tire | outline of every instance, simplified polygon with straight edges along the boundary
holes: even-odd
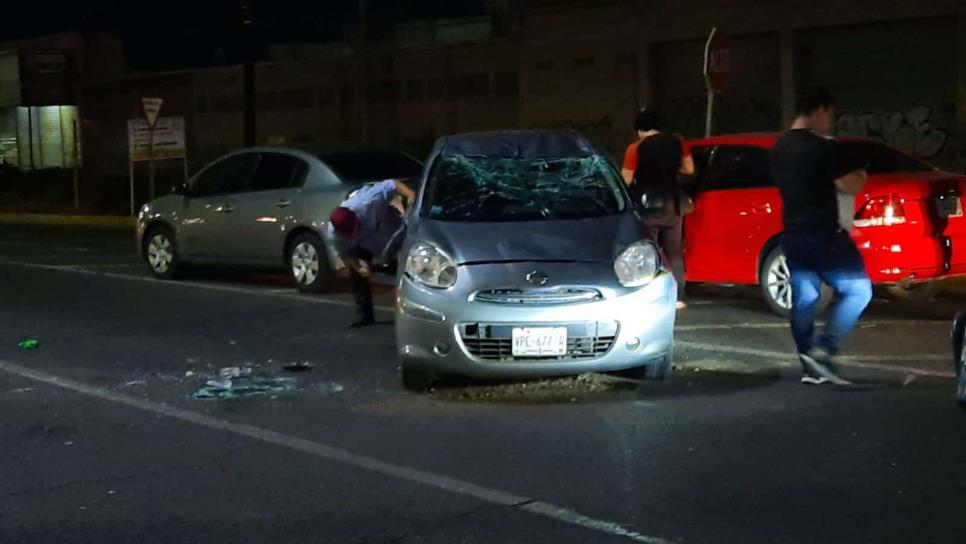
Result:
[[[957,379],[956,399],[960,407],[966,411],[966,342],[964,342],[964,329],[966,329],[966,312],[960,312],[955,319],[952,337],[953,351],[953,361]]]
[[[430,389],[435,382],[436,378],[433,372],[424,369],[412,367],[404,364],[401,367],[401,378],[403,386],[406,390],[414,392],[424,392]]]
[[[635,367],[610,373],[616,376],[629,379],[641,381],[647,380],[662,381],[667,377],[671,370],[673,361],[673,357],[669,354],[663,358],[657,363]]]
[[[789,268],[781,247],[776,245],[767,252],[761,262],[761,267],[759,273],[759,282],[763,298],[772,312],[782,317],[788,317],[791,311],[792,301],[792,293]],[[822,314],[832,302],[834,294],[831,288],[823,284],[821,288],[821,294],[817,306],[817,315]]]
[[[672,368],[673,358],[672,354],[668,354],[657,363],[657,364],[646,367],[646,378],[656,381],[662,381],[666,379]]]
[[[177,277],[181,264],[175,236],[170,228],[163,226],[156,226],[149,229],[145,236],[143,246],[143,257],[150,273],[155,277],[161,279],[173,279]]]
[[[884,289],[890,298],[903,301],[919,301],[931,299],[939,292],[939,283],[935,281],[925,281],[906,286],[898,284],[888,285]]]
[[[331,288],[334,279],[334,275],[329,265],[326,249],[324,243],[317,235],[306,232],[297,235],[290,243],[286,251],[289,272],[298,291],[305,293],[321,293]]]
[[[966,344],[960,351],[957,367],[957,393],[956,397],[959,405],[966,412]]]

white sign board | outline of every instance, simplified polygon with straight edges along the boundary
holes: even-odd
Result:
[[[132,119],[128,121],[128,133],[129,157],[131,161],[141,161],[186,158],[184,119],[180,117],[158,118],[153,131],[145,119]]]
[[[163,102],[163,98],[152,98],[146,97],[141,99],[142,103],[142,106],[148,125],[152,127],[156,125]]]

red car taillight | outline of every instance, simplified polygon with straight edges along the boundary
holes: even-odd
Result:
[[[873,197],[867,200],[857,213],[853,222],[856,227],[889,226],[906,223],[906,217],[904,205],[904,200],[896,194],[889,195]]]

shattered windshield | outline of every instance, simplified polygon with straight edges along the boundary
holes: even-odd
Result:
[[[449,155],[438,158],[426,192],[424,208],[431,219],[447,221],[490,222],[575,219],[612,215],[624,211],[625,205],[620,179],[604,158],[598,156],[578,158],[528,159],[456,155]]]

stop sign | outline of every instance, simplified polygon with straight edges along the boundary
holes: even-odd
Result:
[[[704,66],[703,72],[709,91],[720,92],[725,88],[729,80],[730,74],[730,62],[731,46],[730,41],[725,33],[712,29],[711,33],[705,47]]]

